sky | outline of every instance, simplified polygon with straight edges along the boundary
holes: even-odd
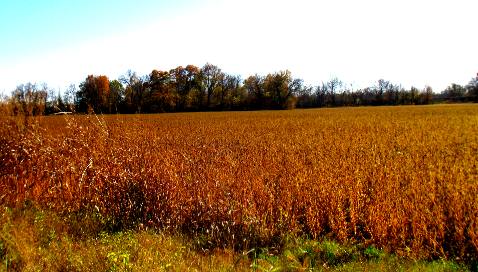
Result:
[[[478,0],[360,0],[179,0],[165,1],[143,0],[0,0],[0,92],[8,95],[17,85],[28,82],[45,83],[51,88],[64,90],[71,84],[79,84],[90,74],[107,76],[111,79],[117,78],[131,70],[145,76],[154,69],[167,70],[183,65],[192,64],[200,67],[208,62],[216,65],[227,73],[240,75],[244,78],[255,73],[262,75],[287,69],[297,78],[302,78],[306,84],[316,85],[336,77],[356,88],[372,86],[381,78],[406,87],[414,86],[420,88],[430,85],[438,93],[452,83],[467,84],[478,72],[478,24],[476,20]]]

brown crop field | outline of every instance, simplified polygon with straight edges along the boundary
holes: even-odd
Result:
[[[2,117],[0,131],[0,202],[3,207],[13,208],[30,204],[72,218],[82,218],[82,226],[68,230],[77,236],[104,225],[113,231],[138,227],[172,231],[198,237],[202,248],[231,248],[238,250],[277,244],[285,235],[307,236],[314,240],[323,237],[343,243],[361,243],[399,254],[422,258],[455,258],[474,261],[478,255],[478,104],[418,106],[341,108],[310,110],[248,112],[188,113],[149,115],[97,115],[49,116],[27,119]],[[98,216],[101,220],[86,220]]]

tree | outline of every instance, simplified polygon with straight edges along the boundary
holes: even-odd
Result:
[[[343,82],[336,77],[334,77],[326,83],[328,89],[330,93],[335,93],[343,86]]]
[[[186,77],[186,73],[185,69],[181,66],[179,66],[174,69],[171,69],[169,73],[170,73],[171,83],[175,90],[175,92],[178,96],[178,102],[176,106],[178,111],[182,110],[185,108],[188,92],[186,84],[187,79]]]
[[[147,86],[146,82],[146,78],[138,76],[135,72],[129,70],[126,74],[120,77],[120,82],[125,86],[124,95],[124,99],[127,112],[134,113],[141,113],[143,108],[145,97],[145,90]]]
[[[235,76],[222,73],[219,76],[219,83],[217,87],[214,92],[218,105],[220,109],[229,108],[233,108],[241,106],[247,96],[248,95],[244,92],[244,88],[241,87],[241,76]]]
[[[201,78],[203,82],[203,88],[201,89],[205,89],[205,93],[207,98],[206,101],[206,107],[210,107],[211,105],[211,99],[215,90],[221,82],[221,81],[224,77],[224,75],[221,70],[216,66],[209,63],[206,63],[201,69],[200,74],[201,72]]]
[[[416,87],[412,86],[409,93],[410,93],[410,103],[413,104],[418,104],[419,98],[419,91]]]
[[[11,100],[13,107],[13,115],[23,115],[26,117],[31,116],[40,115],[44,114],[46,106],[48,93],[48,88],[45,83],[40,90],[36,84],[27,83],[18,86],[12,93]]]
[[[125,90],[122,84],[119,80],[113,80],[109,82],[109,86],[110,90],[108,101],[108,112],[111,113],[119,113],[120,111],[121,106],[124,102]]]
[[[199,84],[199,68],[193,65],[189,65],[184,68],[182,66],[178,66],[177,68],[170,70],[170,74],[173,86],[178,96],[178,102],[176,106],[178,111],[184,110],[191,106],[192,98],[190,94],[193,89],[198,90],[200,85]]]
[[[470,81],[466,86],[466,94],[469,99],[475,102],[478,102],[478,73],[476,77],[471,79]]]
[[[248,100],[248,104],[254,108],[260,108],[260,107],[265,105],[266,97],[266,95],[264,89],[264,78],[256,74],[257,75],[249,76],[244,82],[244,86],[247,92],[249,101]]]
[[[75,97],[77,91],[76,89],[76,85],[74,84],[70,84],[66,90],[63,97],[63,101],[65,104],[67,112],[68,111],[74,111]]]
[[[373,87],[374,91],[375,98],[373,103],[379,105],[385,104],[390,105],[395,105],[399,104],[399,93],[398,91],[399,87],[388,80],[380,79],[377,82],[377,86]]]
[[[300,79],[296,78],[291,81],[288,86],[288,93],[286,101],[286,108],[290,109],[295,108],[297,101],[297,95],[302,93],[303,88],[304,89],[303,85],[304,83],[302,79]]]
[[[445,89],[442,93],[442,95],[445,99],[457,101],[461,100],[464,98],[466,91],[464,87],[458,84],[453,83]]]
[[[431,86],[426,86],[422,93],[421,94],[421,103],[423,104],[427,104],[431,103],[431,102],[433,98],[433,90]]]
[[[270,97],[272,107],[278,109],[283,109],[295,106],[295,98],[294,93],[298,92],[298,88],[301,88],[302,82],[299,80],[293,81],[290,71],[286,70],[287,71],[282,71],[272,74],[268,74],[264,80],[264,88],[266,97]],[[293,101],[293,103],[289,102]]]
[[[89,112],[93,111],[98,113],[103,112],[108,112],[108,104],[110,92],[110,86],[109,82],[108,77],[102,75],[98,76],[90,75],[80,85],[80,89],[77,93],[77,105],[78,111],[83,112]]]
[[[52,113],[56,112],[65,111],[67,110],[67,107],[62,98],[60,91],[58,89],[58,93],[56,96],[50,95],[49,96],[51,100],[51,101],[46,103],[48,104],[46,111],[48,113]]]
[[[200,70],[197,66],[191,65],[187,65],[185,69],[185,75],[186,80],[185,85],[186,89],[185,90],[187,94],[191,94],[191,91],[201,92],[203,89],[201,85],[201,77]],[[203,95],[200,95],[196,100],[196,106],[201,107],[202,107]],[[187,105],[185,106],[189,107],[193,106],[193,98],[192,96],[188,96]]]
[[[344,86],[343,82],[336,77],[334,77],[327,82],[322,84],[321,92],[325,95],[325,104],[327,105],[336,106],[335,96],[339,89],[340,89]]]
[[[322,82],[322,84],[318,86],[315,87],[315,95],[316,101],[315,106],[322,107],[326,106],[327,98],[327,89],[328,89],[326,84]]]
[[[296,95],[297,95],[297,106],[303,108],[307,108],[315,106],[315,98],[313,92],[313,87],[311,86],[303,86]]]
[[[157,70],[153,70],[150,75],[149,80],[149,85],[151,89],[153,100],[153,112],[159,112],[172,111],[176,104],[177,96],[172,85],[172,80],[169,72]]]

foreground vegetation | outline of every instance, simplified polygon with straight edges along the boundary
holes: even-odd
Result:
[[[149,269],[148,265],[179,270],[216,268],[220,269],[283,268],[296,269],[309,267],[359,270],[425,267],[449,269],[476,268],[478,252],[478,105],[438,105],[417,107],[391,107],[252,112],[101,116],[64,116],[31,118],[3,117],[0,129],[1,152],[0,199],[2,206],[1,256],[5,267],[32,269],[37,265],[55,270],[68,269]],[[411,260],[429,260],[425,264]]]
[[[372,246],[366,247],[362,245],[341,245],[335,242],[326,240],[317,241],[294,237],[287,237],[280,248],[272,247],[252,248],[247,251],[238,252],[231,249],[221,249],[205,250],[200,248],[201,241],[182,235],[139,229],[111,233],[105,231],[87,235],[89,236],[75,234],[74,229],[81,227],[82,222],[60,217],[56,213],[41,211],[27,204],[17,209],[6,209],[2,211],[2,227],[0,235],[0,252],[2,260],[0,271],[14,271],[18,270],[33,271],[298,271],[466,271],[467,267],[452,261],[439,260],[433,261],[418,261],[389,254]]]

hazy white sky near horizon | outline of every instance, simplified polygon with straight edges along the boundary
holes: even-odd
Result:
[[[28,82],[47,83],[49,87],[63,90],[70,84],[78,84],[89,74],[103,74],[115,79],[130,69],[142,75],[150,73],[152,69],[168,70],[177,66],[190,64],[201,66],[207,62],[217,65],[225,72],[245,77],[254,73],[262,74],[289,69],[295,77],[303,78],[306,83],[315,85],[336,76],[356,88],[372,86],[380,77],[406,87],[431,85],[438,92],[451,83],[466,84],[478,71],[478,24],[476,20],[478,0],[435,1],[423,0],[403,0],[399,1],[373,0],[352,1],[344,0],[311,1],[305,0],[247,0],[237,1],[215,0],[197,1],[191,0],[169,1],[78,1],[75,7],[65,6],[71,1],[26,1],[23,5],[14,0],[0,0],[0,38],[0,91],[7,95],[19,84]]]

